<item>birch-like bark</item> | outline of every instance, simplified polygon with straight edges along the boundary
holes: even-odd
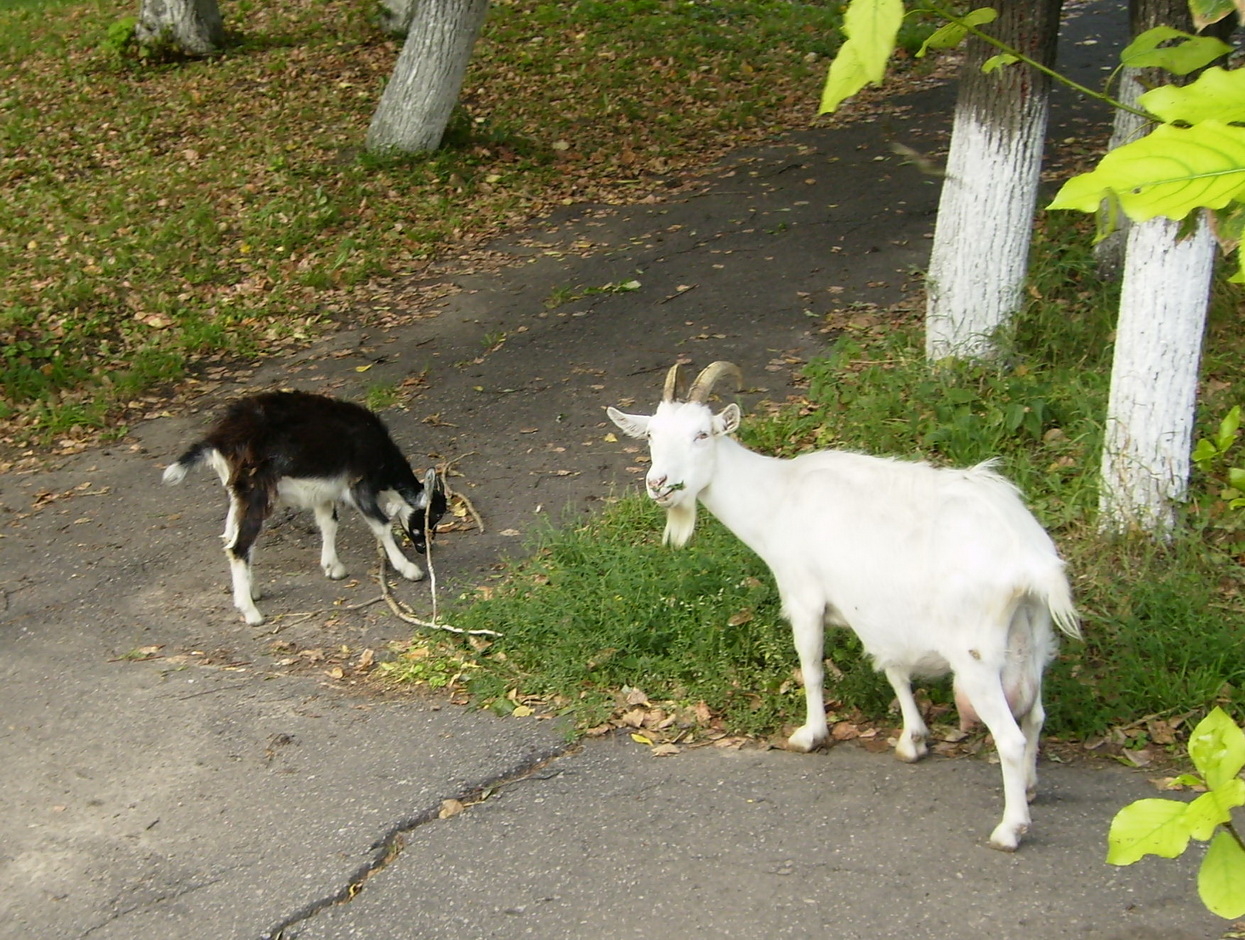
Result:
[[[411,153],[433,150],[439,147],[459,94],[474,44],[487,12],[488,0],[417,0],[408,32],[392,76],[382,96],[368,131],[366,145],[368,150],[381,152],[394,150]]]
[[[135,27],[135,37],[141,45],[158,47],[169,45],[189,55],[207,55],[217,51],[224,45],[225,35],[222,18],[216,0],[142,0],[139,17]]]
[[[983,74],[980,66],[997,51],[983,41],[970,40],[954,116],[952,138],[937,220],[927,282],[926,355],[932,361],[948,358],[986,358],[995,352],[993,338],[1021,306],[1048,114],[1050,78],[1018,63]],[[995,6],[1001,13],[990,29],[998,38],[1047,66],[1054,62],[1061,0],[1008,0]]]
[[[1128,240],[1102,459],[1100,487],[1100,529],[1115,532],[1141,531],[1165,538],[1175,527],[1177,508],[1187,491],[1202,339],[1205,326],[1215,245],[1205,218],[1201,219],[1193,236],[1176,241],[1181,223],[1160,217],[1130,226]]]
[[[404,38],[408,33],[418,0],[379,0],[378,24],[382,31],[388,35],[397,38]]]

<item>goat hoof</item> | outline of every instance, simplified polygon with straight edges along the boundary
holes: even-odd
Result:
[[[407,563],[409,565],[397,568],[398,572],[406,579],[412,581],[418,581],[424,578],[424,572],[419,566],[412,563]]]
[[[340,561],[334,563],[323,565],[322,569],[327,577],[333,580],[340,580],[346,577],[348,572],[345,566]]]
[[[1000,823],[993,832],[988,843],[990,848],[1005,852],[1015,852],[1022,837],[1028,829],[1028,824],[1011,825],[1004,823]]]
[[[244,619],[248,625],[253,626],[261,625],[265,619],[263,615],[257,610],[249,612],[243,612]]]
[[[827,728],[823,726],[819,728],[806,726],[802,726],[789,737],[787,742],[790,749],[807,753],[825,744],[829,736]]]
[[[906,763],[915,763],[927,755],[928,748],[923,738],[915,740],[908,735],[902,735],[895,744],[894,754],[897,759]]]

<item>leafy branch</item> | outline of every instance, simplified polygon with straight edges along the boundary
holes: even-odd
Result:
[[[1214,914],[1231,920],[1245,915],[1245,842],[1232,820],[1232,809],[1245,805],[1245,780],[1239,775],[1245,764],[1245,734],[1221,708],[1215,708],[1198,724],[1189,740],[1188,753],[1199,773],[1182,775],[1176,783],[1206,790],[1191,802],[1155,798],[1136,801],[1120,810],[1113,819],[1108,836],[1108,864],[1129,865],[1148,854],[1169,858],[1179,857],[1187,848],[1191,839],[1210,842],[1198,874],[1198,892],[1204,904]]]
[[[928,49],[951,48],[959,45],[967,35],[971,35],[1000,50],[1000,55],[993,57],[983,65],[983,71],[989,72],[1000,66],[1020,62],[1042,73],[1085,96],[1095,99],[1113,108],[1123,110],[1149,120],[1154,120],[1150,114],[1083,85],[1036,60],[1004,42],[977,28],[978,24],[983,24],[994,21],[997,17],[997,12],[990,8],[982,8],[959,17],[932,2],[928,2],[925,7],[949,22],[929,37],[916,56],[922,57]]]

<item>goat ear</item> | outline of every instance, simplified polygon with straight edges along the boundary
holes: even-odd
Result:
[[[741,413],[738,404],[730,403],[719,414],[714,417],[714,431],[720,435],[726,435],[734,433],[739,427],[741,420]]]
[[[611,406],[607,408],[607,415],[624,433],[633,438],[645,438],[651,416],[626,414]]]

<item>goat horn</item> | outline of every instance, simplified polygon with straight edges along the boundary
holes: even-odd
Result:
[[[680,365],[676,364],[669,369],[666,378],[663,393],[663,401],[672,402],[680,401],[686,389],[685,382],[680,374]]]
[[[716,382],[725,377],[734,381],[735,390],[743,388],[743,378],[740,369],[733,363],[726,361],[718,361],[712,363],[700,372],[694,381],[688,393],[687,401],[704,403],[709,396]]]

